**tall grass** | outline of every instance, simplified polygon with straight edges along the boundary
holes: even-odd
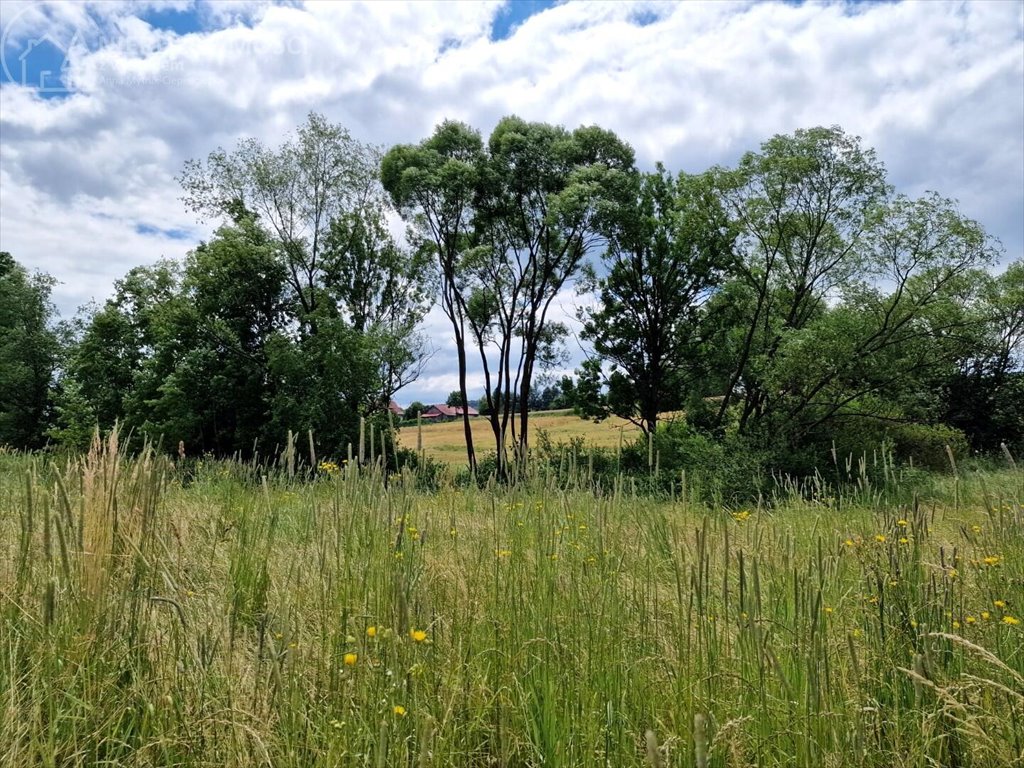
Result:
[[[414,477],[347,465],[310,482],[289,471],[264,480],[252,466],[208,461],[188,476],[152,451],[124,456],[114,436],[66,463],[0,454],[0,764],[16,766],[784,766],[1009,766],[1024,762],[1024,478],[1012,470],[918,477],[912,487],[894,471],[884,482],[810,488],[780,484],[771,500],[746,510],[703,506],[683,489],[661,500],[636,495],[625,481],[603,492],[587,487],[583,466],[572,483],[539,473],[517,487],[445,488],[431,495],[417,491]]]

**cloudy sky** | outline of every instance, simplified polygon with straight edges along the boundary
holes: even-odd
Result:
[[[184,210],[175,178],[185,161],[250,135],[275,145],[313,109],[346,126],[358,139],[383,145],[419,141],[444,117],[464,120],[486,133],[506,114],[567,125],[600,123],[630,141],[644,167],[661,160],[674,170],[700,171],[715,163],[732,163],[772,134],[837,123],[877,150],[898,190],[914,195],[932,189],[959,200],[964,213],[979,220],[1007,249],[1003,263],[1024,255],[1024,4],[1018,0],[979,2],[636,2],[273,3],[257,2],[113,2],[22,3],[5,0],[0,6],[0,247],[30,268],[48,271],[61,281],[53,296],[65,317],[90,300],[108,298],[114,281],[133,266],[182,255],[211,232]],[[401,394],[400,401],[441,399],[457,384],[442,317],[427,324],[437,350],[420,382]],[[565,294],[562,311],[572,315],[573,297]]]

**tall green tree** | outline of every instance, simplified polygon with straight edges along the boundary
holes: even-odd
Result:
[[[360,216],[363,209],[377,202],[379,156],[375,149],[354,140],[345,128],[330,123],[322,116],[312,112],[293,138],[272,149],[256,139],[243,140],[232,152],[217,148],[205,161],[189,160],[179,178],[187,208],[202,216],[224,219],[236,219],[240,211],[249,212],[278,244],[302,330],[314,331],[313,314],[325,299],[324,275],[332,266],[326,257],[332,226],[347,216]],[[337,255],[337,243],[330,251]]]
[[[191,449],[227,454],[238,452],[249,456],[257,443],[273,445],[280,437],[268,429],[276,384],[269,372],[268,344],[288,324],[286,268],[277,255],[277,246],[251,218],[242,218],[237,225],[221,227],[210,241],[199,245],[186,259],[179,297],[167,306],[161,347],[174,350],[173,356],[158,355],[153,364],[161,367],[159,395],[150,401],[150,428],[173,440],[184,440]]]
[[[41,273],[31,274],[7,252],[0,252],[0,443],[19,448],[35,449],[45,444],[47,431],[53,418],[53,395],[56,375],[61,353],[60,341],[55,329],[56,310],[50,298],[52,288],[56,281],[51,276]]]
[[[378,379],[381,386],[367,405],[373,410],[383,410],[399,390],[419,377],[426,357],[427,341],[416,329],[433,303],[435,274],[429,253],[421,249],[410,250],[399,245],[387,225],[383,206],[366,206],[357,211],[343,215],[332,223],[325,245],[324,256],[324,284],[332,305],[357,334],[367,336],[378,368]]]
[[[635,172],[633,150],[613,133],[593,125],[572,130],[544,123],[528,122],[515,116],[501,119],[489,138],[474,227],[477,247],[467,265],[474,277],[468,315],[485,377],[485,396],[493,400],[488,410],[497,448],[499,472],[503,470],[506,434],[511,436],[517,457],[527,456],[530,394],[537,372],[559,361],[558,347],[568,328],[551,319],[551,309],[562,289],[570,287],[587,258],[603,246],[605,239],[603,223],[625,200]]]
[[[231,153],[219,148],[204,161],[190,161],[180,178],[186,204],[201,216],[211,216],[259,230],[284,274],[284,300],[268,367],[274,405],[272,423],[282,430],[291,417],[302,421],[286,427],[333,436],[334,448],[342,450],[360,416],[382,410],[399,389],[417,377],[427,347],[415,328],[431,305],[430,275],[422,255],[399,246],[386,223],[392,210],[380,182],[380,151],[353,139],[345,129],[312,113],[293,138],[273,149],[254,139],[243,141]],[[337,365],[341,353],[358,356],[347,368]],[[349,433],[344,436],[335,427],[348,424]],[[323,376],[339,376],[337,380],[320,381]]]
[[[834,127],[800,130],[791,135],[777,135],[763,144],[760,151],[745,154],[736,169],[716,169],[715,173],[729,214],[739,228],[736,296],[747,308],[738,324],[733,357],[718,415],[720,422],[735,399],[742,401],[738,427],[744,431],[764,414],[772,394],[765,379],[787,334],[798,332],[826,309],[828,297],[862,272],[862,240],[871,215],[889,192],[885,171],[872,149],[864,148],[859,140]]]
[[[609,363],[607,411],[638,424],[645,434],[656,431],[659,413],[680,407],[705,372],[702,357],[710,332],[705,305],[733,266],[733,231],[716,192],[706,177],[681,175],[674,179],[660,165],[656,172],[638,177],[629,203],[621,206],[611,220],[602,273],[590,270],[588,280],[581,283],[581,290],[595,292],[597,303],[581,310],[582,336],[591,342],[598,358]]]
[[[1024,448],[1024,261],[1016,260],[999,276],[979,272],[975,279],[979,291],[973,310],[979,320],[979,332],[969,352],[962,357],[953,373],[942,383],[944,411],[942,415],[946,422],[964,431],[974,448],[983,451],[996,451],[1004,443],[1018,451]]]
[[[114,295],[100,307],[93,307],[76,320],[78,339],[68,354],[67,373],[75,381],[77,394],[86,404],[96,424],[103,429],[110,429],[117,420],[127,427],[126,434],[146,421],[147,404],[155,395],[161,379],[160,372],[145,376],[142,367],[161,345],[163,335],[161,319],[168,302],[178,294],[181,277],[179,263],[163,259],[152,266],[132,268],[122,279],[115,282]]]
[[[976,271],[992,263],[998,249],[977,223],[962,216],[952,201],[932,195],[916,200],[898,196],[876,208],[867,220],[857,246],[862,279],[849,278],[835,285],[832,306],[822,305],[797,327],[780,326],[767,352],[761,351],[754,381],[758,389],[756,408],[745,405],[738,424],[777,447],[794,446],[816,436],[823,438],[840,423],[850,428],[879,421],[907,421],[930,422],[937,420],[937,394],[942,380],[971,349],[981,321],[969,308],[977,292]]]
[[[410,223],[412,236],[419,247],[435,259],[438,271],[440,306],[452,326],[457,358],[460,405],[464,408],[463,424],[468,466],[475,473],[477,462],[470,419],[466,409],[469,403],[467,384],[467,354],[468,342],[467,319],[470,290],[466,280],[465,259],[472,247],[473,225],[484,157],[483,143],[478,132],[459,122],[445,121],[436,128],[432,136],[415,145],[397,145],[385,154],[381,166],[382,180],[395,205]]]

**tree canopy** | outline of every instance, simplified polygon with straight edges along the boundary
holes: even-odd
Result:
[[[187,163],[180,178],[186,206],[218,224],[211,237],[183,257],[128,270],[108,300],[61,324],[50,300],[54,277],[30,273],[8,253],[0,255],[0,443],[29,448],[87,442],[95,425],[123,424],[132,434],[221,455],[268,455],[291,435],[312,431],[321,446],[340,454],[362,434],[366,419],[381,419],[395,393],[417,378],[430,351],[419,327],[434,301],[450,322],[459,384],[447,403],[469,405],[469,372],[478,360],[484,395],[476,402],[492,428],[497,475],[512,478],[529,455],[529,410],[571,406],[587,418],[624,417],[644,430],[649,469],[656,440],[665,441],[666,462],[729,446],[793,472],[809,472],[828,454],[863,452],[871,441],[941,444],[959,438],[981,451],[1018,450],[1024,440],[1024,270],[1019,258],[997,275],[1001,247],[951,199],[933,191],[915,198],[896,192],[875,152],[838,127],[816,127],[770,138],[735,164],[694,174],[638,170],[628,143],[600,126],[566,127],[505,116],[487,138],[463,122],[445,121],[419,143],[381,149],[364,143],[315,113],[277,148],[251,138]],[[555,311],[576,290],[580,337],[590,348],[574,379],[564,371],[569,328]],[[479,466],[467,412],[463,419],[469,470]]]

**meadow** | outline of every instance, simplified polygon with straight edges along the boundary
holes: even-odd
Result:
[[[904,768],[1024,766],[1024,474],[1013,468],[960,467],[943,475],[905,472],[883,456],[867,457],[857,481],[838,489],[824,481],[799,486],[780,483],[757,504],[740,507],[707,506],[685,487],[661,498],[637,495],[628,481],[596,492],[583,476],[557,480],[538,472],[511,488],[494,484],[421,491],[414,474],[387,475],[377,466],[323,464],[317,473],[273,471],[238,462],[175,462],[150,452],[127,456],[114,436],[77,458],[0,453],[0,764],[14,766],[606,766],[868,766]]]
[[[614,415],[600,422],[581,419],[568,409],[530,412],[530,446],[535,447],[542,431],[554,443],[566,444],[577,439],[586,447],[612,449],[636,439],[641,434],[637,426]],[[407,423],[399,434],[401,447],[424,451],[426,456],[452,467],[461,467],[467,462],[463,421],[458,419],[439,422]],[[486,415],[470,419],[475,449],[482,455],[495,450],[493,431]]]

